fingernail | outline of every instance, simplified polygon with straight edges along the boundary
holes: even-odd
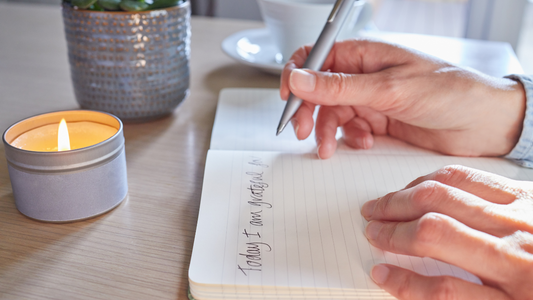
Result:
[[[317,155],[320,160],[322,160],[322,157],[321,159],[319,152],[320,154],[320,149],[321,145],[320,143],[317,147]]]
[[[374,266],[371,271],[371,278],[378,284],[384,284],[386,281],[389,275],[390,271],[390,269],[384,265],[380,264]]]
[[[294,129],[295,134],[298,140],[299,140],[298,136],[299,124],[295,119],[292,119],[291,122]]]
[[[369,222],[366,228],[365,233],[366,237],[370,240],[376,240],[381,229],[383,225],[383,223],[376,221],[372,221],[370,222]]]
[[[321,140],[322,142],[322,138],[315,136],[315,141],[317,145],[317,155],[319,159],[323,159],[320,156],[319,151],[320,153],[320,148],[322,145]]]
[[[358,147],[358,148],[363,149],[365,149],[365,143],[364,138],[356,138],[355,141]]]
[[[292,90],[299,90],[305,92],[312,92],[315,90],[316,82],[316,76],[305,71],[300,69],[295,69],[291,72],[289,81]]]
[[[365,149],[369,149],[369,143],[367,138],[363,138],[362,141],[362,148]]]
[[[372,200],[365,203],[364,204],[361,209],[361,213],[364,218],[368,220],[369,219],[371,218],[376,204],[377,202],[377,200]]]

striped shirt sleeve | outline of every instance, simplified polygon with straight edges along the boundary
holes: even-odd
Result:
[[[509,154],[504,157],[509,159],[524,167],[533,168],[533,76],[521,75],[511,75],[505,77],[521,82],[525,89],[527,101],[526,104],[526,109],[522,132],[518,142]]]

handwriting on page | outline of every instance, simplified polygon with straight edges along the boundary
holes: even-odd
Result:
[[[480,284],[480,279],[458,267],[426,257],[416,257],[385,252],[370,245],[364,234],[366,222],[359,212],[364,202],[403,188],[413,179],[432,172],[446,165],[459,164],[522,180],[533,180],[533,171],[522,168],[508,161],[494,158],[470,158],[433,155],[366,155],[338,153],[329,160],[318,160],[315,156],[274,152],[209,150],[197,231],[189,275],[191,281],[219,287],[227,292],[241,289],[245,295],[248,287],[263,287],[270,292],[275,291],[280,295],[299,295],[300,291],[306,291],[305,297],[314,298],[311,289],[347,299],[356,299],[355,294],[362,299],[379,298],[386,295],[368,276],[373,265],[383,263],[392,264],[428,276],[452,276]]]
[[[251,228],[258,227],[262,227],[264,223],[263,210],[272,208],[272,204],[264,201],[264,195],[266,190],[269,186],[269,184],[265,182],[263,176],[264,172],[249,172],[245,172],[249,180],[248,188],[249,192],[248,204],[251,206],[249,223]],[[261,233],[257,230],[249,230],[245,227],[241,233],[246,236],[247,240],[245,253],[239,252],[240,261],[244,262],[242,265],[238,263],[237,267],[245,276],[249,276],[247,272],[254,271],[262,271],[262,251],[271,252],[272,248],[269,244],[261,241]],[[252,157],[248,164],[261,168],[261,169],[270,167],[263,163],[262,159],[257,157]]]

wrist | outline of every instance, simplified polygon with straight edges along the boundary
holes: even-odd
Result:
[[[519,86],[524,94],[525,102],[527,104],[525,109],[524,116],[522,119],[522,126],[519,137],[516,144],[506,156],[508,158],[516,160],[521,164],[526,166],[533,167],[533,79],[531,76],[519,75],[511,75],[506,77],[515,81]]]
[[[472,98],[482,102],[477,105],[477,111],[472,119],[476,124],[473,128],[475,134],[472,140],[465,143],[470,147],[470,153],[466,156],[501,156],[510,153],[518,143],[523,129],[523,125],[526,112],[526,98],[524,89],[520,82],[513,79],[505,78],[496,78],[483,76],[481,81],[478,77],[476,90],[477,95]]]
[[[512,150],[518,143],[522,133],[524,125],[524,121],[526,113],[527,103],[526,91],[521,81],[513,78],[509,78],[514,82],[511,85],[506,98],[509,99],[509,106],[511,110],[509,113],[511,117],[508,133],[505,137],[505,143],[506,147],[502,154],[509,154]]]

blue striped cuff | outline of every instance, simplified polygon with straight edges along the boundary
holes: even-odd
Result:
[[[526,75],[510,75],[505,77],[521,82],[525,89],[527,99],[526,106],[527,104],[522,132],[518,142],[511,152],[504,157],[509,159],[524,167],[533,168],[533,77]]]

